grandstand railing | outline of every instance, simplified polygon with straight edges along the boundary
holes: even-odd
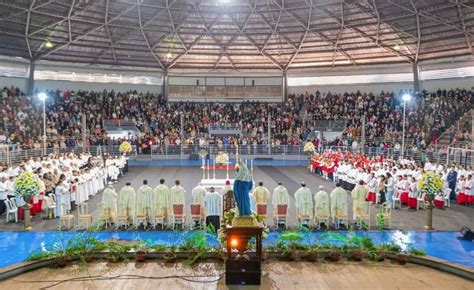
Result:
[[[130,159],[151,160],[200,160],[199,154],[203,149],[207,154],[207,158],[212,159],[220,152],[224,151],[228,153],[231,159],[235,159],[237,151],[242,158],[249,159],[301,160],[307,160],[311,154],[304,152],[304,145],[287,145],[273,146],[248,144],[239,146],[222,144],[223,145],[174,145],[160,146],[154,145],[146,149],[140,149],[137,153],[135,145],[133,151],[130,155]],[[441,150],[437,151],[433,150],[420,151],[409,148],[405,150],[404,158],[411,158],[421,164],[427,161],[450,165],[455,163],[465,166],[470,166],[474,165],[474,157],[473,150],[466,150],[464,155],[464,148],[450,148],[451,150]],[[375,156],[383,156],[397,160],[401,155],[400,150],[392,148],[371,147],[333,146],[323,146],[317,149],[320,151],[327,150],[346,152],[361,153],[370,157]],[[7,151],[0,151],[0,163],[12,165],[31,158],[38,158],[43,156],[43,149],[31,149],[33,150]],[[85,148],[81,147],[69,148],[48,148],[46,153],[73,153],[89,152],[96,156],[105,153],[115,155],[119,154],[119,146],[115,145],[109,145],[107,146],[93,146]]]

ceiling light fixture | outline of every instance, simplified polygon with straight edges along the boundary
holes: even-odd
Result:
[[[55,46],[54,45],[54,44],[47,39],[46,39],[45,43],[45,47],[49,49]]]
[[[401,49],[399,45],[397,44],[393,46],[393,49],[397,51],[399,51]]]

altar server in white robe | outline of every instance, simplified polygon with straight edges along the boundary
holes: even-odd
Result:
[[[160,215],[163,214],[166,220],[168,214],[172,214],[169,212],[170,202],[170,191],[169,187],[164,184],[165,183],[165,179],[160,179],[160,183],[154,190],[153,204],[153,208],[154,214]]]
[[[208,191],[204,188],[200,182],[197,186],[192,189],[192,193],[193,201],[194,204],[200,204],[202,208],[204,204],[204,197],[206,196],[207,192]]]
[[[185,196],[186,190],[180,184],[180,180],[175,180],[175,185],[171,187],[170,192],[170,212],[173,213],[173,205],[177,205],[182,204],[184,209],[185,207]]]
[[[66,176],[63,174],[61,174],[59,180],[59,181],[55,188],[56,204],[55,213],[55,217],[57,218],[61,216],[62,210],[64,207],[67,211],[68,208],[66,202],[70,199],[66,199],[66,195],[69,191],[69,187],[67,183],[66,182]]]
[[[212,224],[215,234],[220,227],[220,216],[222,212],[222,197],[215,191],[214,187],[211,187],[209,192],[206,195],[204,199],[204,203],[206,218],[206,225],[208,226]]]
[[[153,188],[148,185],[148,181],[147,180],[143,180],[143,185],[138,189],[136,197],[136,210],[135,214],[138,215],[146,215],[148,221],[152,221],[153,212],[152,208],[153,204],[153,195],[154,193]]]
[[[313,196],[311,191],[307,186],[306,188],[306,183],[302,182],[300,187],[295,193],[295,204],[297,211],[297,216],[299,216],[310,219],[310,221],[313,217]]]
[[[348,203],[347,192],[341,187],[339,183],[337,183],[335,189],[331,192],[330,196],[331,208],[331,212],[333,220],[337,223],[337,217],[347,217],[348,215]]]
[[[277,206],[280,205],[287,205],[287,213],[288,215],[288,210],[290,206],[290,199],[288,191],[282,184],[280,181],[277,186],[274,190],[273,193],[273,197],[272,201],[273,207],[273,212],[277,214]]]
[[[102,202],[104,205],[104,209],[109,209],[112,222],[112,223],[116,223],[117,211],[117,194],[114,189],[113,185],[108,185],[108,186],[104,191],[102,195]]]
[[[106,162],[108,174],[109,177],[112,182],[117,182],[118,178],[120,172],[118,167],[115,164],[112,158],[106,161]]]
[[[131,182],[127,182],[125,187],[122,188],[119,194],[118,205],[119,214],[127,214],[129,218],[129,223],[133,223],[133,222],[135,215],[135,211],[136,195],[135,191],[131,186]]]
[[[315,206],[314,204],[315,210],[315,219],[318,219],[318,217],[323,217],[329,219],[330,213],[330,205],[329,194],[325,191],[324,190],[324,186],[320,185],[319,190],[314,196]],[[325,224],[326,227],[330,225],[326,224]]]

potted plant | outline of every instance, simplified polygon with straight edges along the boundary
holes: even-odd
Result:
[[[133,246],[133,248],[135,251],[133,255],[134,259],[138,262],[142,262],[146,260],[147,256],[146,256],[149,251],[150,248],[152,243],[151,240],[146,241],[140,240],[137,244]]]
[[[163,256],[164,259],[166,263],[173,263],[177,260],[177,256],[175,252],[176,252],[176,246],[172,246],[168,248],[167,248]]]
[[[23,206],[24,216],[24,230],[31,230],[30,223],[30,208],[29,203],[32,197],[37,194],[40,188],[39,183],[36,176],[31,172],[25,171],[20,174],[15,180],[14,185],[14,189],[16,196],[22,198],[25,203]]]
[[[286,230],[280,234],[278,240],[277,245],[283,246],[283,252],[290,260],[295,261],[300,261],[300,250],[307,248],[300,242],[304,239],[303,233],[299,231],[291,230]]]
[[[68,251],[60,244],[55,244],[53,247],[53,252],[52,254],[54,258],[55,262],[58,267],[65,267],[69,262],[69,258]]]
[[[106,250],[108,250],[107,256],[107,260],[112,263],[117,263],[115,262],[123,261],[128,259],[128,255],[127,255],[130,249],[130,247],[126,245],[122,245],[115,242],[109,241],[106,245]]]
[[[328,260],[332,262],[337,262],[341,260],[342,256],[342,250],[338,247],[334,246],[330,246],[325,248],[328,250],[327,259]]]
[[[406,252],[402,252],[398,253],[396,257],[397,257],[397,261],[400,265],[404,265],[408,262],[409,258],[409,254],[408,256]]]
[[[306,256],[306,259],[311,262],[316,262],[319,256],[319,253],[321,249],[322,248],[316,245],[312,245],[314,246],[311,246]]]

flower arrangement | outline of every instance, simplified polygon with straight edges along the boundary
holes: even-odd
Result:
[[[304,152],[314,152],[315,148],[314,149],[314,144],[312,142],[308,141],[304,146]]]
[[[219,152],[217,156],[216,157],[216,163],[219,164],[227,164],[229,161],[229,155],[225,152]]]
[[[132,151],[132,147],[130,143],[127,141],[125,141],[121,143],[119,147],[119,151],[122,153],[130,153]]]
[[[33,173],[29,172],[22,172],[16,179],[14,185],[15,193],[22,197],[25,201],[29,201],[32,196],[38,194],[40,187],[40,186],[36,177]]]
[[[428,200],[433,200],[435,196],[443,190],[443,182],[441,178],[437,173],[433,172],[428,172],[424,174],[423,174],[422,178],[418,181],[418,186],[420,190],[420,191],[425,192],[428,198]]]

